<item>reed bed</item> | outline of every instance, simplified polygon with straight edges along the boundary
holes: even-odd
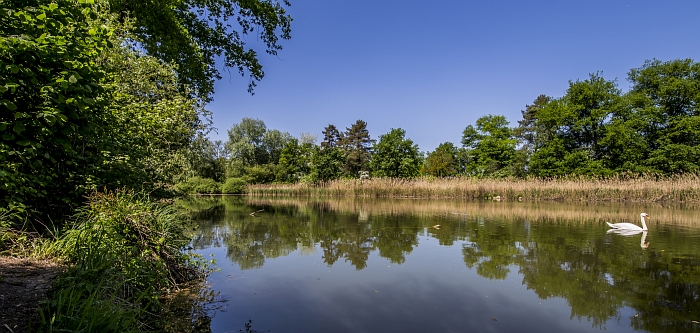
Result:
[[[509,201],[556,201],[589,202],[605,201],[620,202],[669,202],[700,203],[700,175],[682,175],[667,177],[657,177],[652,175],[628,176],[623,175],[603,178],[581,177],[567,177],[546,179],[532,178],[518,178],[486,179],[465,177],[453,178],[435,178],[403,179],[385,178],[363,179],[341,179],[319,184],[298,183],[292,184],[251,185],[247,187],[247,194],[254,196],[346,196],[376,198],[451,198],[473,200],[495,199]]]

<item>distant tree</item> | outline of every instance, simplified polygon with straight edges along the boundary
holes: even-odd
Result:
[[[231,153],[231,159],[239,161],[248,166],[265,163],[265,149],[263,145],[263,137],[267,129],[263,121],[261,120],[249,118],[243,118],[241,122],[232,126],[228,133],[229,139],[226,144]]]
[[[276,181],[281,182],[296,182],[306,176],[311,172],[312,160],[312,155],[314,154],[315,146],[310,143],[299,144],[299,140],[292,138],[286,143],[285,147],[281,152],[278,171],[276,177]]]
[[[607,151],[603,143],[610,118],[624,107],[620,92],[615,81],[608,81],[603,78],[600,73],[590,74],[589,80],[570,82],[566,95],[561,98],[551,101],[537,111],[538,136],[548,139],[532,155],[530,159],[531,172],[539,176],[549,176],[571,174],[609,174],[611,170],[606,161]]]
[[[346,128],[346,132],[341,137],[339,144],[345,150],[346,162],[344,168],[344,174],[356,177],[358,176],[360,171],[369,171],[369,164],[372,153],[372,144],[376,142],[376,141],[370,138],[369,132],[367,129],[367,123],[361,120],[357,120],[350,128]]]
[[[286,132],[282,132],[278,130],[268,130],[263,136],[262,141],[262,145],[264,152],[264,154],[260,164],[277,164],[279,161],[281,152],[288,142],[294,138],[290,134]]]
[[[632,69],[629,73],[629,79],[633,86],[629,94],[634,111],[639,114],[641,131],[646,138],[648,154],[631,154],[630,158],[644,158],[644,164],[654,169],[667,173],[700,172],[700,64],[690,59],[681,59],[665,62],[657,60],[648,61],[640,68]],[[632,136],[629,141],[638,139]],[[633,119],[628,121],[637,122]]]
[[[225,181],[227,163],[230,153],[228,149],[220,140],[212,141],[208,138],[200,134],[194,139],[185,153],[185,157],[187,161],[188,168],[185,178],[189,178],[197,176],[203,178],[209,178],[219,182]]]
[[[346,159],[344,151],[341,149],[336,147],[332,148],[320,148],[316,147],[312,156],[310,175],[310,179],[315,182],[327,181],[340,178],[343,173],[343,169]]]
[[[324,134],[324,138],[321,144],[321,147],[326,148],[332,148],[337,146],[341,138],[341,135],[338,129],[334,125],[330,124],[321,132]]]
[[[313,133],[311,133],[301,132],[299,140],[299,144],[305,144],[316,145],[318,135]]]
[[[423,174],[440,177],[453,176],[458,174],[460,167],[458,157],[458,148],[453,144],[449,142],[446,142],[441,144],[432,152],[427,155],[423,168]]]
[[[279,161],[280,154],[285,145],[292,137],[289,133],[276,130],[267,130],[266,126],[262,120],[247,118],[243,118],[241,122],[232,126],[232,128],[228,131],[229,137],[226,147],[230,150],[232,163],[240,163],[244,166],[250,166],[266,164],[270,163],[275,164]]]
[[[487,115],[476,120],[476,127],[468,124],[463,133],[462,143],[467,152],[466,173],[480,176],[484,175],[503,176],[511,175],[513,171],[508,168],[512,161],[515,151],[517,141],[514,137],[512,128],[508,127],[509,124],[505,117],[500,115]]]
[[[388,133],[380,136],[379,141],[373,146],[374,153],[370,164],[375,176],[380,177],[414,178],[420,175],[420,171],[423,160],[422,155],[419,151],[418,147],[412,140],[405,138],[405,130],[400,128],[392,130]]]
[[[549,103],[552,99],[551,97],[544,95],[539,95],[531,105],[526,105],[525,110],[521,110],[521,112],[523,119],[518,122],[518,127],[514,129],[513,133],[515,137],[519,138],[523,148],[530,153],[536,150],[548,139],[540,136],[547,134],[541,127],[543,126],[538,121],[538,111]]]

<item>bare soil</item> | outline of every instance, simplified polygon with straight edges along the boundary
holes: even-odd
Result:
[[[47,293],[55,278],[64,268],[52,261],[0,256],[0,333],[23,333],[28,332],[28,323],[37,317],[39,303],[47,298]]]

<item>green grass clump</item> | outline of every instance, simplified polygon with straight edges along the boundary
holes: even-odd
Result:
[[[59,278],[48,302],[41,307],[37,332],[67,331],[76,332],[128,332],[145,330],[154,322],[151,314],[159,312],[159,298],[180,283],[201,277],[203,273],[201,261],[185,252],[189,240],[185,235],[185,218],[171,207],[153,203],[146,196],[125,191],[118,191],[109,193],[95,193],[89,199],[88,205],[77,213],[74,223],[50,248],[50,252],[62,259],[69,265],[68,271]]]

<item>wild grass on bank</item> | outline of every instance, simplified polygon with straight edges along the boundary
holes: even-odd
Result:
[[[151,202],[147,196],[124,191],[106,193],[95,193],[89,199],[88,205],[77,213],[73,225],[50,246],[50,252],[62,259],[69,265],[68,272],[59,277],[49,301],[40,308],[40,319],[35,328],[38,332],[70,331],[75,332],[127,332],[154,330],[161,296],[180,283],[201,277],[203,273],[202,262],[186,253],[185,248],[190,240],[184,234],[186,226],[184,217],[171,207]]]
[[[658,177],[651,175],[628,176],[622,175],[602,178],[579,176],[546,179],[534,178],[512,178],[490,179],[464,177],[454,178],[430,178],[406,179],[386,178],[335,180],[319,184],[298,183],[294,184],[251,185],[247,189],[247,193],[254,196],[343,196],[401,198],[405,197],[424,198],[455,198],[469,200],[499,199],[513,201],[542,201],[546,200],[569,201],[623,201],[646,202],[700,202],[700,176],[688,174],[668,177]]]

